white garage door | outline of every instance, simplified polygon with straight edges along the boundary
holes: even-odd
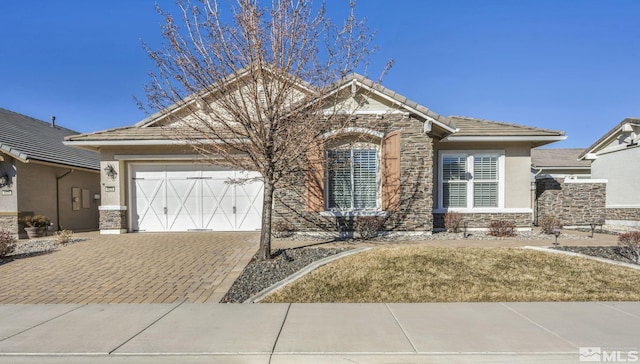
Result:
[[[260,177],[258,173],[218,169],[203,165],[133,165],[131,169],[132,231],[175,231],[208,230],[217,231],[244,231],[259,230],[261,226],[261,213],[263,201],[263,183],[255,178]]]

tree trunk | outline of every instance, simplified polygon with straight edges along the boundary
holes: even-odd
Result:
[[[262,214],[262,222],[260,242],[259,253],[259,257],[263,260],[271,259],[271,230],[272,212],[273,202],[274,186],[272,182],[264,181],[264,192]]]

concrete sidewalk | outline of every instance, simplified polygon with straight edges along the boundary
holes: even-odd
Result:
[[[607,355],[617,355],[617,359],[630,358],[640,350],[640,302],[578,302],[574,303],[443,303],[409,304],[178,304],[50,305],[0,305],[0,363],[311,363],[348,362],[371,363],[422,363],[426,362],[493,363],[534,362],[557,363],[578,363],[581,346],[586,357],[593,359],[599,352],[585,347],[598,347]]]

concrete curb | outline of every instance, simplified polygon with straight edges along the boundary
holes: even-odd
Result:
[[[601,262],[633,269],[640,270],[640,265],[631,264],[593,256],[572,252],[564,251],[553,249],[549,247],[542,247],[526,246],[522,248],[525,249],[534,250],[543,252],[561,254],[570,256],[579,257],[585,258]]]
[[[372,249],[371,247],[361,247],[338,254],[313,262],[302,269],[280,281],[266,288],[255,295],[247,299],[242,303],[258,303],[265,297],[275,291],[299,279],[305,275],[320,267],[336,260],[344,258],[344,257],[362,252]]]

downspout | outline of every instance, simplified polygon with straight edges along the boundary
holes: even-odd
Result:
[[[543,170],[543,168],[539,168],[535,174],[534,174],[532,183],[534,188],[532,189],[533,191],[533,195],[532,197],[534,201],[531,202],[533,202],[532,206],[535,205],[534,210],[534,220],[533,222],[535,226],[538,226],[538,217],[539,219],[538,213],[539,215],[537,192],[537,178]],[[532,171],[537,169],[535,167],[531,167]]]
[[[63,178],[75,171],[71,168],[70,170],[60,176],[56,176],[56,213],[57,231],[61,231],[60,218],[60,206],[59,181]]]

